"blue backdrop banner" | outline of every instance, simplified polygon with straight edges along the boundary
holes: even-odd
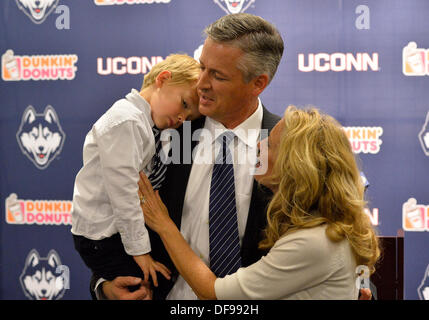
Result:
[[[226,14],[245,12],[261,16],[274,24],[285,39],[285,53],[274,80],[261,96],[261,101],[271,111],[281,116],[288,105],[306,106],[313,105],[336,118],[343,125],[370,185],[367,192],[368,204],[367,213],[381,236],[396,236],[399,230],[405,231],[405,299],[429,299],[429,189],[427,184],[429,172],[429,1],[425,0],[325,0],[38,0],[2,0],[0,4],[0,45],[1,67],[0,92],[0,211],[3,217],[0,226],[1,245],[0,299],[89,299],[90,273],[74,249],[70,230],[73,189],[75,177],[82,164],[82,148],[85,137],[94,122],[117,100],[125,96],[131,88],[140,89],[144,75],[156,64],[171,53],[183,52],[198,58],[204,39],[202,31],[207,25]]]

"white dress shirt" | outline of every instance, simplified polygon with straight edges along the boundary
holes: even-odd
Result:
[[[268,254],[253,264],[245,268],[241,268],[235,273],[215,280],[215,293],[218,300],[231,300],[262,299],[278,300],[282,299],[289,300],[356,300],[358,296],[358,289],[356,285],[356,261],[349,243],[346,239],[335,243],[326,236],[326,224],[314,228],[302,229],[280,238],[273,246]]]
[[[209,266],[209,208],[210,188],[213,166],[217,150],[222,146],[215,142],[216,138],[227,129],[220,123],[208,117],[205,122],[204,128],[209,135],[200,138],[195,155],[185,195],[181,224],[181,233],[194,251],[205,263]],[[254,179],[253,174],[255,168],[257,144],[261,128],[263,113],[262,105],[259,101],[256,111],[237,127],[231,130],[236,136],[231,144],[231,150],[234,157],[234,174],[236,205],[240,243],[241,245],[247,221]],[[187,300],[193,300],[197,298],[193,291],[180,275],[166,299]]]
[[[138,192],[139,172],[143,170],[147,175],[150,171],[151,160],[155,152],[155,143],[152,128],[154,124],[152,119],[150,106],[141,96],[137,90],[133,89],[125,98],[118,101],[95,123],[85,139],[83,150],[83,166],[77,175],[74,189],[71,232],[76,235],[80,235],[93,240],[100,240],[119,232],[127,254],[134,256],[147,253],[151,250],[149,238],[140,206]]]

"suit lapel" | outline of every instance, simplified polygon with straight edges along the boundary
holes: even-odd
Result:
[[[178,129],[180,137],[180,157],[181,163],[168,165],[166,176],[162,189],[160,190],[160,194],[168,209],[171,217],[180,230],[182,213],[187,185],[192,167],[192,151],[198,142],[191,139],[191,155],[187,154],[184,154],[184,143],[187,143],[183,137],[188,138],[190,134],[185,132],[185,127],[183,126]],[[191,122],[191,137],[195,130],[203,128],[205,121],[205,116]]]
[[[266,224],[266,215],[265,217],[266,206],[269,200],[270,194],[265,188],[261,187],[254,181],[247,222],[242,244],[242,259],[243,265],[247,265],[254,260],[253,254],[256,251],[257,245],[261,237],[261,232]],[[166,178],[160,191],[160,194],[169,211],[171,217],[180,230],[182,213],[187,185],[192,167],[192,158],[189,164],[170,164],[167,171]],[[261,128],[270,131],[280,119],[280,117],[271,113],[263,106],[263,116]],[[205,116],[192,122],[192,133],[196,130],[204,127]],[[182,128],[178,129],[180,136],[180,141],[181,159],[183,163],[183,140],[184,132]],[[192,141],[191,147],[192,151],[198,141]]]

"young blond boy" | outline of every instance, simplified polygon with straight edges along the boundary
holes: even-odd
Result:
[[[163,265],[153,260],[150,255],[151,248],[148,233],[141,210],[138,189],[139,172],[143,170],[149,176],[151,172],[155,153],[155,143],[154,130],[179,127],[186,120],[192,120],[199,117],[196,84],[200,70],[198,62],[187,55],[173,54],[154,66],[145,77],[141,91],[133,89],[125,98],[118,101],[98,119],[86,137],[83,149],[83,166],[77,175],[74,188],[72,219],[72,232],[76,249],[95,276],[110,280],[120,275],[141,276],[146,280],[151,276],[155,286],[157,286],[156,270],[169,279],[169,270]]]

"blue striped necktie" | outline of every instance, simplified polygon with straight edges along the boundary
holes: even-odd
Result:
[[[160,153],[162,148],[162,144],[160,140],[161,132],[158,128],[154,127],[152,129],[155,139],[155,147],[156,151],[152,159],[152,171],[148,178],[152,185],[154,190],[161,188],[162,183],[165,178],[165,173],[167,169],[166,165],[161,161]]]
[[[236,272],[241,265],[240,248],[235,194],[234,171],[232,158],[229,146],[236,136],[230,130],[218,137],[217,141],[222,143],[221,152],[217,155],[213,170],[210,190],[209,213],[209,235],[210,257],[210,267],[217,277],[223,277],[229,274]]]

